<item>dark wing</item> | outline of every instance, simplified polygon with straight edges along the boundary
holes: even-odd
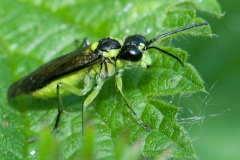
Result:
[[[90,48],[90,46],[86,46],[70,53],[59,57],[55,59],[40,67],[28,75],[16,82],[9,88],[8,93],[8,98],[10,99],[19,95],[24,94],[29,94],[41,88],[42,88],[53,81],[57,79],[85,68],[93,65],[97,63],[102,61],[102,55],[97,52],[93,52]]]

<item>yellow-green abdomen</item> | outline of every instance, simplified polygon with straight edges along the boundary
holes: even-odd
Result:
[[[83,90],[91,90],[89,89],[84,89],[84,83],[88,83],[90,85],[86,85],[89,87],[91,86],[90,83],[94,83],[93,82],[87,74],[89,69],[86,68],[72,74],[65,76],[54,81],[42,88],[38,90],[31,93],[32,96],[39,98],[45,98],[56,97],[57,95],[57,84],[60,83],[65,83],[69,85],[74,86],[79,88],[80,87],[82,88],[83,86]],[[62,90],[61,89],[61,94],[65,95],[69,92]],[[83,95],[86,93],[84,92],[82,93],[84,93]]]

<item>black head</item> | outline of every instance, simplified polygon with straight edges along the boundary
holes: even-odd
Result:
[[[136,35],[130,36],[126,38],[118,56],[119,56],[120,59],[126,60],[132,62],[136,62],[141,60],[143,55],[143,51],[145,51],[151,49],[155,49],[164,53],[174,58],[181,63],[182,66],[184,66],[184,64],[178,57],[173,54],[161,49],[161,48],[155,46],[151,46],[152,43],[164,37],[180,32],[193,28],[200,26],[207,25],[209,25],[206,23],[198,23],[200,24],[196,24],[184,27],[158,36],[148,41],[142,36],[140,35]]]
[[[137,62],[137,61],[141,60],[142,56],[142,50],[147,42],[147,41],[143,36],[139,35],[134,35],[126,38],[125,39],[124,43],[121,49],[119,54],[119,58],[125,60],[133,62]]]

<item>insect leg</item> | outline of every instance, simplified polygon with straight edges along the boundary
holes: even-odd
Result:
[[[62,100],[61,94],[60,90],[63,89],[68,91],[72,93],[80,96],[84,95],[84,92],[81,90],[73,86],[69,85],[65,83],[58,83],[57,86],[57,91],[58,107],[58,112],[55,123],[53,130],[53,133],[57,128],[58,130],[61,114],[62,114],[64,110]]]
[[[80,45],[79,46],[79,41],[77,39],[74,41],[76,49],[78,49],[84,46],[86,46],[90,45],[88,38],[84,38],[84,39]]]
[[[82,106],[82,134],[84,134],[84,116],[83,112],[84,114],[84,110],[87,106],[91,105],[90,104],[95,98],[98,94],[101,89],[104,82],[104,80],[99,76],[96,77],[97,83],[97,85],[94,89],[88,96],[85,100]]]
[[[148,130],[151,130],[151,128],[144,123],[138,116],[134,110],[133,110],[131,106],[132,106],[131,104],[127,99],[122,90],[122,77],[121,79],[122,75],[122,71],[119,71],[117,75],[116,76],[116,86],[118,90],[121,95],[121,96],[125,102],[128,107],[134,115],[138,121],[142,126],[144,128]]]

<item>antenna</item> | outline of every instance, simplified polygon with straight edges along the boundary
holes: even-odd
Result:
[[[164,50],[158,47],[154,46],[151,46],[149,45],[156,41],[164,37],[180,32],[193,28],[195,28],[201,26],[208,25],[208,23],[198,23],[200,24],[196,24],[184,27],[170,32],[165,33],[154,38],[148,41],[147,40],[146,47],[145,46],[144,50],[152,49],[155,49],[168,55],[174,58],[175,59],[184,67],[184,64],[179,57],[175,56],[175,55]]]
[[[208,25],[208,23],[204,22],[205,23],[201,23],[188,26],[182,28],[169,32],[165,33],[154,38],[148,41],[146,46],[148,46],[154,42],[162,38],[176,33],[184,31],[189,29],[194,28],[201,26]]]

